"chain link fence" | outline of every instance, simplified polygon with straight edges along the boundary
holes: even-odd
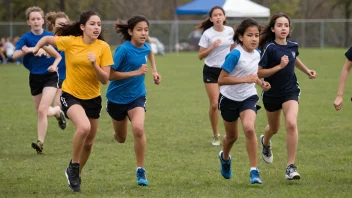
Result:
[[[352,20],[342,19],[300,19],[298,20],[292,20],[292,24],[294,28],[292,32],[292,39],[298,42],[301,47],[317,48],[344,47],[347,40],[347,45],[352,46]],[[201,34],[195,30],[195,26],[201,22],[196,20],[190,21],[156,21],[150,20],[150,36],[158,38],[161,43],[163,43],[167,52],[172,52],[182,50],[192,51],[197,49],[198,40]],[[13,37],[22,35],[30,29],[25,22],[0,22],[0,37]],[[113,28],[115,21],[103,21],[103,25],[104,37],[110,45],[119,45],[121,42],[119,37],[115,32]],[[227,25],[234,27],[239,24],[240,24],[241,20],[228,20]],[[267,20],[257,20],[261,24],[267,24]]]

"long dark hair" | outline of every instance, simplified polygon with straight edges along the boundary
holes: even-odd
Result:
[[[212,7],[208,14],[209,15],[206,19],[196,26],[197,29],[202,29],[203,31],[203,33],[208,29],[214,25],[212,21],[211,23],[210,17],[211,18],[214,11],[214,10],[219,9],[223,12],[223,13],[225,17],[225,12],[223,8],[219,6],[215,6],[213,7]],[[223,23],[224,26],[226,23],[226,19]]]
[[[289,22],[290,31],[287,37],[288,38],[290,37],[290,33],[292,30],[291,21],[288,15],[287,15],[283,13],[280,13],[273,15],[270,20],[268,25],[264,27],[263,31],[262,31],[260,40],[259,45],[259,49],[262,50],[263,50],[266,43],[270,41],[274,41],[275,39],[275,34],[276,33],[272,32],[272,28],[274,28],[276,21],[278,18],[283,17],[287,18]]]
[[[71,24],[66,24],[61,27],[57,28],[56,35],[61,36],[83,36],[83,32],[80,27],[80,25],[86,25],[87,21],[89,20],[91,16],[99,16],[96,12],[92,11],[89,11],[85,12],[80,15],[80,20],[75,22]],[[97,39],[103,40],[102,33],[101,32]]]
[[[131,41],[131,36],[128,32],[128,30],[129,30],[133,31],[134,27],[140,22],[145,21],[149,28],[149,23],[148,19],[144,16],[140,15],[130,18],[127,22],[125,22],[121,20],[119,18],[114,26],[114,27],[117,33],[122,35],[123,40],[126,41],[126,40]]]
[[[241,45],[243,44],[241,40],[239,38],[240,35],[243,36],[248,27],[252,27],[254,26],[258,28],[259,32],[261,31],[261,27],[260,26],[257,22],[257,21],[252,18],[248,18],[241,22],[241,23],[237,28],[233,38],[234,41],[241,44]]]

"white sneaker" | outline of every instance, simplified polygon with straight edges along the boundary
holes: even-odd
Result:
[[[297,167],[293,164],[289,165],[286,169],[286,173],[285,178],[288,180],[298,180],[300,179],[300,175],[297,171]]]
[[[220,134],[216,135],[213,137],[212,145],[215,146],[220,146],[221,143]]]
[[[263,143],[264,139],[264,135],[262,135],[260,136],[260,140],[262,147],[262,157],[265,162],[271,164],[273,161],[273,155],[271,147],[271,141],[269,141],[269,144],[266,148]]]

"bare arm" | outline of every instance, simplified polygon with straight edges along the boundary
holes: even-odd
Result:
[[[350,70],[352,66],[352,62],[347,59],[346,60],[343,67],[341,74],[340,79],[338,90],[336,98],[334,102],[334,106],[337,111],[341,109],[343,101],[344,88],[349,74]]]
[[[36,54],[39,50],[39,49],[48,44],[55,46],[56,46],[55,37],[53,36],[43,36],[45,37],[41,38],[33,49],[33,53]]]
[[[256,74],[254,74],[244,77],[231,77],[227,71],[223,70],[222,70],[218,79],[218,84],[221,85],[233,85],[245,83],[255,83],[259,80]]]
[[[200,47],[199,51],[199,55],[198,56],[201,61],[202,59],[207,57],[215,48],[211,46],[212,47],[206,48]]]
[[[301,71],[307,75],[309,76],[309,70],[297,56],[295,63],[295,66]]]
[[[347,59],[346,60],[344,64],[344,66],[341,73],[339,85],[338,91],[337,95],[342,97],[344,92],[344,89],[349,73],[352,66],[352,62]]]
[[[88,53],[88,59],[92,65],[97,75],[98,80],[103,84],[107,84],[109,80],[110,66],[103,66],[101,67],[97,64],[96,59],[96,55],[92,53]]]
[[[120,72],[113,69],[110,70],[109,76],[109,80],[122,80],[128,78],[130,78],[136,76],[145,75],[147,73],[148,67],[146,64],[144,64],[137,70],[136,70],[128,72]]]
[[[26,54],[24,51],[20,50],[16,50],[13,55],[12,58],[14,60],[16,60],[22,57]]]
[[[56,72],[58,65],[62,59],[61,55],[51,46],[43,46],[43,48],[50,56],[55,58],[55,59],[51,67],[54,67],[54,69]]]
[[[156,64],[155,59],[154,53],[151,51],[150,52],[148,55],[148,60],[150,61],[152,68],[152,72],[157,72]]]

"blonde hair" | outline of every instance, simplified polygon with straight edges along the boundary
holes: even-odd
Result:
[[[27,9],[25,13],[26,15],[26,19],[29,20],[30,14],[33,12],[39,12],[42,16],[44,20],[44,13],[43,11],[40,7],[34,6],[32,7],[27,8]]]
[[[60,18],[64,18],[68,20],[69,22],[69,17],[63,12],[50,12],[45,15],[45,19],[47,23],[46,22],[46,26],[49,31],[53,31],[54,29],[55,24],[56,20],[56,19]]]

